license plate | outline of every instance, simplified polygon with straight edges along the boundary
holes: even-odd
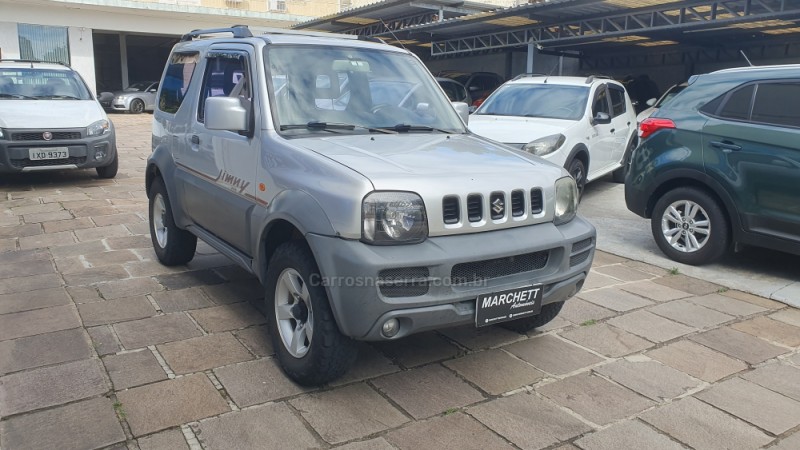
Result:
[[[535,285],[486,294],[478,295],[476,306],[476,326],[481,327],[537,314],[541,311],[542,291],[542,285]]]
[[[67,159],[69,155],[68,147],[53,147],[49,148],[29,148],[29,160],[42,160],[63,159]]]

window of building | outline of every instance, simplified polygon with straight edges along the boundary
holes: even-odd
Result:
[[[173,113],[177,112],[189,87],[198,59],[198,53],[174,53],[170,58],[161,88],[159,99],[159,109],[164,112]]]
[[[19,23],[18,28],[20,55],[21,59],[61,63],[68,65],[70,64],[69,46],[67,28],[50,26],[23,24]]]
[[[625,94],[623,90],[615,87],[616,86],[609,86],[609,90],[613,113],[612,117],[616,117],[626,112],[626,107]]]
[[[343,10],[351,8],[352,4],[352,0],[340,0],[340,10]]]
[[[287,8],[286,7],[286,1],[284,0],[269,0],[269,7],[271,11],[274,11],[285,12]]]
[[[790,83],[767,83],[759,84],[757,89],[752,112],[752,121],[757,122],[781,126],[785,126],[800,127],[800,110],[796,107],[800,101],[800,83],[794,82]]]

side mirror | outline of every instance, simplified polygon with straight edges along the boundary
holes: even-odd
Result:
[[[593,125],[608,124],[611,122],[611,118],[609,114],[604,112],[599,112],[594,116],[593,121]]]
[[[205,100],[205,127],[210,130],[225,130],[237,132],[247,131],[248,127],[248,112],[246,108],[242,106],[240,99],[237,97],[210,97]]]
[[[147,91],[150,93],[155,93],[157,92],[157,88],[154,88]]]
[[[646,105],[650,107],[654,106],[657,100],[656,98],[652,98],[646,101]]]
[[[467,103],[461,102],[451,102],[454,108],[461,118],[465,124],[468,124],[468,120],[470,111]]]

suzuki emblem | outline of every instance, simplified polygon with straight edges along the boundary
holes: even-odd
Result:
[[[43,139],[47,141],[51,140],[53,136],[51,132],[47,131],[46,131],[42,133],[42,135]]]
[[[503,213],[504,209],[504,203],[502,199],[501,198],[497,198],[492,202],[493,208],[492,206],[493,211],[497,214],[499,214]]]

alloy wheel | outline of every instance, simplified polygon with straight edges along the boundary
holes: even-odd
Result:
[[[672,203],[664,212],[661,219],[661,229],[665,240],[671,247],[681,252],[690,253],[698,251],[706,245],[711,234],[711,222],[707,213],[699,204],[689,200],[681,200]]]

